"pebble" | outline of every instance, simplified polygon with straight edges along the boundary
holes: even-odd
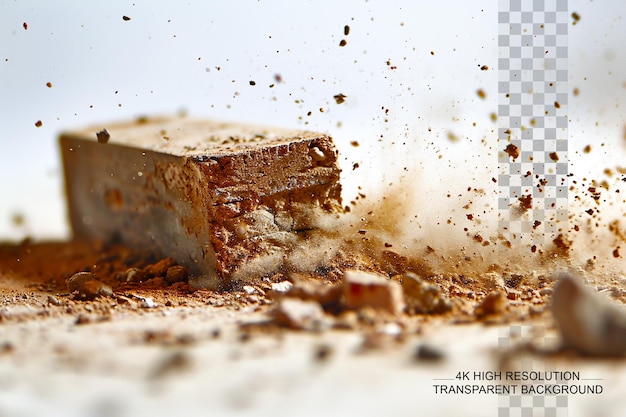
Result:
[[[249,295],[255,294],[256,290],[254,287],[248,285],[244,285],[243,288],[243,290]]]
[[[181,265],[175,265],[168,268],[165,276],[165,280],[170,284],[178,282],[182,282],[186,280],[188,273],[187,269]]]
[[[315,347],[314,352],[314,360],[317,362],[325,362],[329,360],[333,353],[333,350],[331,346],[327,344],[320,344]]]
[[[167,272],[170,267],[174,266],[174,262],[173,258],[169,257],[160,260],[153,264],[148,265],[142,269],[142,274],[148,277],[162,277],[166,276]]]
[[[143,308],[148,308],[146,309],[155,308],[159,305],[152,299],[147,297],[146,297],[141,297],[141,302],[140,306]]]
[[[480,303],[474,310],[474,314],[477,318],[481,319],[489,316],[498,315],[504,313],[506,307],[505,296],[504,292],[500,291],[495,291],[488,294]]]
[[[451,310],[452,306],[449,300],[441,292],[438,286],[423,281],[420,277],[413,273],[407,272],[402,277],[402,286],[404,293],[404,298],[408,312],[409,311],[416,314],[437,314],[444,313]]]
[[[314,301],[320,304],[325,309],[339,306],[341,297],[343,293],[343,289],[341,285],[315,282],[299,280],[295,280],[295,283],[283,294],[288,297],[297,298],[308,301]]]
[[[562,338],[565,347],[573,349],[584,355],[600,357],[617,357],[626,355],[626,309],[619,307],[600,295],[593,292],[587,287],[583,285],[579,279],[568,273],[561,273],[555,286],[552,301],[551,308]]]
[[[271,283],[271,287],[272,291],[274,291],[278,293],[285,293],[294,285],[290,282],[285,280],[280,282],[275,283]]]
[[[95,275],[89,272],[78,272],[70,277],[67,281],[67,287],[69,292],[72,293],[77,292],[79,297],[82,299],[91,300],[99,296],[112,296],[113,294],[111,287],[98,280]]]
[[[313,301],[308,301],[292,298],[284,298],[279,301],[277,306],[272,312],[274,322],[282,326],[300,330],[316,330],[321,327],[325,320],[324,312],[321,306],[317,303]]]
[[[53,305],[58,306],[62,305],[62,303],[59,299],[52,295],[48,295],[47,297],[47,301],[48,303]]]
[[[344,301],[346,308],[353,309],[360,309],[365,307],[369,307],[380,310],[386,311],[393,314],[400,314],[405,308],[402,287],[398,282],[392,281],[380,275],[354,270],[348,270],[344,272],[343,281],[343,289]]]
[[[126,277],[123,279],[127,282],[141,282],[142,278],[141,270],[138,268],[130,268],[122,275]]]
[[[414,359],[418,361],[422,361],[437,362],[443,360],[445,356],[444,352],[438,348],[426,343],[421,343],[417,348],[414,355]]]

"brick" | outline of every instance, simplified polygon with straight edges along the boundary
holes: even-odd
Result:
[[[64,133],[60,137],[70,221],[75,238],[119,241],[133,248],[151,251],[162,257],[170,257],[194,274],[207,277],[210,282],[244,281],[275,271],[283,265],[283,258],[304,239],[299,232],[316,228],[318,220],[341,211],[341,191],[337,153],[331,138],[326,134],[183,118],[157,118],[100,126]],[[105,128],[109,135],[107,143],[98,143],[97,135]]]

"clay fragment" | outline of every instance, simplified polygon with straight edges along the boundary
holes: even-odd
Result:
[[[67,288],[70,293],[77,293],[80,299],[91,300],[99,296],[112,296],[113,294],[111,287],[98,280],[95,275],[89,272],[78,272],[67,279]]]
[[[276,324],[293,329],[302,330],[316,330],[320,329],[324,322],[324,311],[318,303],[311,301],[305,301],[293,298],[285,298],[280,300],[276,308],[272,311],[272,315]]]
[[[392,314],[400,314],[404,309],[403,291],[401,286],[398,282],[392,281],[380,275],[354,270],[349,270],[344,272],[343,283],[343,289],[344,301],[346,308],[353,309],[359,309],[367,307],[380,310],[386,311]]]
[[[439,314],[447,312],[451,310],[452,306],[448,298],[442,294],[438,286],[423,281],[420,277],[413,273],[407,272],[402,277],[402,285],[407,311],[417,314]]]
[[[479,319],[483,319],[489,316],[494,316],[499,315],[504,313],[506,306],[506,297],[504,292],[500,291],[495,291],[488,294],[487,295],[474,310],[474,315]]]

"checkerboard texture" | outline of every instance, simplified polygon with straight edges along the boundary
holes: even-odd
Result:
[[[567,144],[568,130],[568,50],[567,37],[569,20],[567,0],[500,0],[498,18],[498,47],[499,51],[498,68],[498,137],[499,231],[514,247],[525,248],[535,246],[536,250],[541,250],[560,234],[566,235],[568,218],[567,214],[568,164]],[[510,144],[515,146],[519,154],[504,151]],[[519,198],[525,199],[526,204],[521,206]]]
[[[497,417],[568,417],[568,395],[522,395],[520,391],[522,387],[518,385],[517,393],[508,395],[504,394],[499,396]],[[550,335],[547,331],[547,326],[541,324],[529,325],[520,324],[501,329],[498,344],[500,350],[507,350],[516,345],[524,343],[530,343],[539,348],[548,348],[556,345],[557,339],[555,335]],[[511,363],[515,368],[510,370],[529,371],[554,371],[547,362],[524,358],[515,363]],[[567,384],[567,381],[552,381],[556,384]],[[531,381],[523,381],[519,383],[531,384]],[[502,381],[507,384],[514,383],[510,381]]]

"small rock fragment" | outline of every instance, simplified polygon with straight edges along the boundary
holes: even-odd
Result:
[[[62,304],[62,303],[59,299],[54,296],[50,294],[49,294],[47,298],[47,302],[50,304],[57,306],[63,305]]]
[[[242,289],[249,295],[255,294],[256,290],[254,287],[248,285],[244,285]]]
[[[382,310],[395,314],[400,314],[404,308],[403,294],[401,285],[397,282],[389,280],[382,276],[365,272],[353,270],[349,270],[344,272],[343,283],[343,291],[345,306],[350,309],[360,309],[366,307]]]
[[[452,306],[449,300],[442,294],[438,286],[425,282],[419,278],[416,274],[407,271],[402,278],[402,286],[404,293],[404,298],[408,312],[409,311],[416,314],[439,314],[447,312],[451,310]]]
[[[188,274],[187,270],[184,266],[180,265],[175,265],[168,268],[165,276],[165,280],[170,284],[178,282],[182,282],[186,280]]]
[[[324,362],[328,361],[331,356],[333,352],[333,350],[331,346],[327,344],[321,344],[317,346],[316,345],[314,352],[314,360],[317,362]]]
[[[190,369],[192,365],[192,361],[189,355],[183,351],[176,351],[166,355],[156,364],[149,376],[150,379],[157,379],[181,373]]]
[[[334,95],[333,97],[335,100],[336,104],[341,104],[345,102],[345,100],[347,97],[346,95],[339,93],[341,94]]]
[[[290,328],[300,330],[315,330],[320,328],[325,318],[323,309],[318,303],[311,301],[305,301],[292,298],[282,298],[272,313],[275,323]]]
[[[148,309],[157,307],[158,305],[152,298],[144,297],[140,297],[141,301],[141,307],[144,308]]]
[[[96,133],[96,135],[98,143],[103,144],[105,144],[109,142],[110,136],[109,132],[105,129],[103,129],[103,130]]]
[[[272,291],[276,292],[277,293],[285,293],[294,285],[290,282],[285,280],[285,281],[278,282],[276,283],[272,283],[271,286]]]
[[[138,268],[130,268],[121,276],[123,277],[125,282],[140,282],[143,280],[143,276],[140,269]]]
[[[504,292],[500,291],[495,291],[488,294],[474,310],[474,315],[479,319],[487,317],[504,313],[506,305],[505,302],[505,296]]]
[[[142,274],[146,277],[150,278],[155,277],[165,277],[169,268],[175,265],[175,261],[170,257],[159,260],[159,261],[153,264],[148,265],[142,269]]]
[[[310,281],[299,280],[295,280],[295,284],[286,291],[285,296],[299,299],[307,301],[313,301],[319,303],[325,310],[332,309],[340,306],[340,300],[343,293],[343,289],[341,285],[322,283]]]
[[[626,355],[626,310],[610,303],[609,299],[604,299],[587,288],[577,279],[570,274],[561,273],[554,290],[551,308],[565,346],[575,350],[584,355],[614,357]]]
[[[70,277],[67,281],[67,287],[69,292],[72,293],[77,292],[79,297],[82,299],[91,300],[99,296],[112,296],[113,294],[111,287],[98,280],[95,275],[89,272],[78,272]]]
[[[442,350],[429,344],[423,343],[416,348],[414,356],[414,359],[418,361],[425,361],[436,362],[440,361],[446,357]]]
[[[76,317],[75,322],[76,325],[82,325],[92,323],[93,321],[92,317],[86,314],[81,313]]]

